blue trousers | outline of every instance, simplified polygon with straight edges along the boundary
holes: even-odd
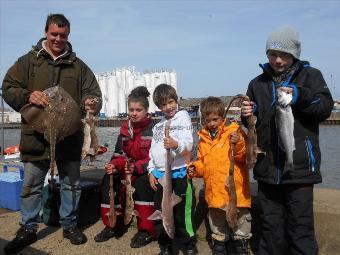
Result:
[[[31,230],[37,231],[37,224],[39,220],[39,213],[42,207],[42,190],[44,183],[45,177],[50,166],[49,161],[38,161],[34,162],[24,162],[24,180],[21,195],[21,213],[22,219],[20,224]],[[61,205],[59,210],[60,218],[60,222],[63,229],[68,229],[77,225],[77,212],[81,193],[80,182],[80,161],[57,161],[60,184],[60,189]]]

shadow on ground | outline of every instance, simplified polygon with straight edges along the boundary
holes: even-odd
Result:
[[[40,250],[35,249],[29,246],[30,247],[27,247],[21,251],[16,254],[18,255],[45,255],[49,254],[45,252]],[[10,240],[5,240],[1,238],[0,239],[0,254],[5,254],[4,252],[4,248],[7,243]]]

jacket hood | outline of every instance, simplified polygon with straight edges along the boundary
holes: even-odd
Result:
[[[133,137],[131,136],[141,132],[141,130],[145,129],[150,123],[152,120],[150,115],[149,115],[142,120],[138,122],[130,122],[130,120],[128,120],[122,124],[120,131],[121,134],[128,137]]]
[[[273,79],[276,75],[273,69],[271,68],[269,63],[262,64],[260,63],[259,65],[260,67],[263,71],[263,73],[272,79]],[[292,66],[295,65],[297,66],[296,70],[294,73],[291,78],[293,78],[298,74],[301,69],[305,67],[309,67],[310,65],[308,61],[304,61],[296,60],[293,64]],[[284,76],[288,74],[291,67],[284,73],[280,75]],[[285,73],[288,72],[287,74]]]
[[[48,40],[46,39],[48,38],[44,37],[40,39],[35,46],[31,46],[33,47],[31,48],[39,54],[39,52],[46,52],[49,56],[49,53],[45,51],[43,45],[42,46],[43,41]],[[72,49],[72,46],[70,42],[67,42],[67,47],[66,45],[67,50],[67,54],[63,53],[66,56],[72,53],[75,54]]]
[[[216,138],[213,140],[219,140],[222,135],[227,131],[231,133],[232,132],[236,131],[239,127],[236,123],[231,123],[230,125],[226,126],[226,118],[223,123],[218,127],[218,130]],[[204,128],[198,132],[199,137],[204,141],[212,141],[211,136],[210,138],[209,130],[206,128]]]
[[[190,117],[187,111],[183,109],[179,109],[176,113],[171,119],[171,121],[174,121],[178,119],[183,119],[190,118]],[[166,116],[162,116],[162,119],[161,117],[160,123],[163,122],[167,121],[168,120],[164,117]]]

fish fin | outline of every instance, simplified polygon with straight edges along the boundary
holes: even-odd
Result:
[[[156,210],[156,211],[146,219],[151,220],[161,220],[162,218],[162,212],[160,210]]]
[[[171,206],[173,207],[182,201],[182,198],[177,195],[173,192],[171,196]]]

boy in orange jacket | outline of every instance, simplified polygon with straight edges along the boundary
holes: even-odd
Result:
[[[213,255],[219,255],[225,254],[232,255],[249,255],[249,240],[251,236],[251,216],[249,210],[251,203],[251,198],[249,184],[249,174],[246,169],[245,160],[246,151],[245,144],[245,135],[237,123],[232,123],[226,127],[225,108],[223,103],[218,97],[209,97],[201,102],[201,112],[204,123],[204,128],[198,132],[200,139],[198,147],[198,155],[197,160],[189,164],[188,171],[188,177],[204,178],[205,188],[205,199],[208,205],[209,209],[208,215],[209,223],[212,233],[213,247]],[[232,229],[228,224],[226,218],[226,208],[229,203],[229,197],[230,191],[226,186],[226,182],[229,175],[230,160],[230,143],[234,144],[234,179],[236,192],[237,220],[236,228]]]

